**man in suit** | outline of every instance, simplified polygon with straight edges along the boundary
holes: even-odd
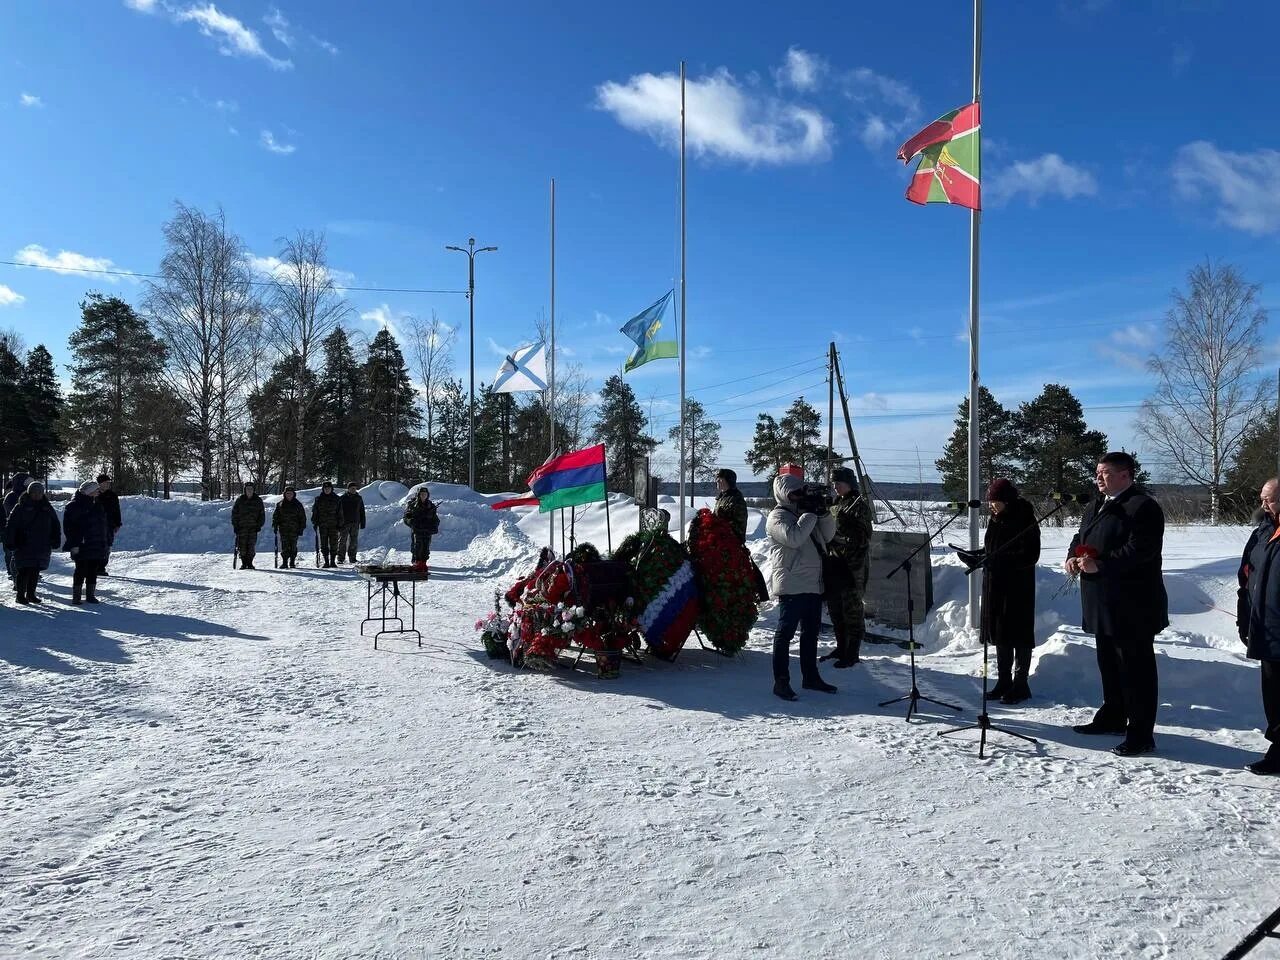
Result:
[[[1064,566],[1068,574],[1080,576],[1083,630],[1095,636],[1097,658],[1103,689],[1103,702],[1091,722],[1073,727],[1077,733],[1097,735],[1124,735],[1125,739],[1112,751],[1121,756],[1134,756],[1155,750],[1153,733],[1158,701],[1158,683],[1154,647],[1154,636],[1168,625],[1168,603],[1161,570],[1164,515],[1156,499],[1133,483],[1137,465],[1129,453],[1111,452],[1098,461],[1095,477],[1100,496],[1086,508],[1079,531],[1072,542]]]

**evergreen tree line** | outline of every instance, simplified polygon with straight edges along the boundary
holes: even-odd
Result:
[[[45,480],[67,450],[62,425],[65,403],[50,352],[40,343],[27,351],[16,335],[2,334],[0,338],[0,475],[6,476],[22,471]]]

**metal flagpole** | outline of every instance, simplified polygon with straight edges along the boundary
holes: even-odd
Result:
[[[680,62],[680,159],[679,163],[680,179],[680,355],[679,385],[680,399],[680,468],[679,487],[680,509],[680,542],[685,540],[685,492],[686,442],[685,409],[687,324],[686,319],[686,271],[685,243],[686,239],[685,162],[685,61]]]
[[[550,438],[549,456],[555,456],[555,353],[556,349],[555,334],[555,179],[551,177],[550,184],[550,372],[549,382],[550,386],[548,406],[550,418],[549,434]],[[555,521],[553,511],[550,520],[550,539],[549,546],[554,550]]]
[[[980,211],[975,209],[970,211],[970,307],[969,311],[970,377],[968,440],[969,501],[980,499],[979,456],[980,445],[979,390],[980,383],[979,372],[979,253]],[[973,67],[973,103],[981,103],[981,64],[982,0],[974,0]],[[981,581],[982,570],[969,577],[969,612],[968,619],[970,628],[978,628],[980,624]],[[976,551],[980,546],[979,508],[969,507],[969,548]]]
[[[828,405],[828,440],[827,463],[827,474],[826,479],[829,487],[832,483],[832,476],[834,468],[834,447],[834,363],[835,345],[833,341],[829,346],[828,359],[828,384],[829,388]]]

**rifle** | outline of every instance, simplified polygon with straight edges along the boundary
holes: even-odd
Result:
[[[273,563],[273,568],[279,568],[279,561],[278,557],[280,540],[279,542],[279,532],[277,528],[274,532]]]
[[[237,568],[238,552],[238,541],[235,541],[233,548],[233,570]]]
[[[318,526],[313,523],[313,530],[315,541],[315,567],[319,569],[321,565],[320,558],[320,549],[318,533]]]

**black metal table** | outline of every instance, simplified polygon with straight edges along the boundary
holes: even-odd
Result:
[[[360,626],[361,635],[365,636],[365,627],[372,623],[379,626],[373,637],[376,651],[379,638],[385,635],[412,635],[416,637],[418,647],[422,647],[422,636],[416,627],[416,583],[429,580],[429,572],[397,569],[361,568],[358,574],[367,581],[367,596],[366,616]],[[400,612],[401,602],[408,608],[409,622],[407,628]],[[380,612],[376,614],[374,604],[375,596],[380,599]],[[408,584],[408,593],[403,592],[400,584]],[[391,623],[399,624],[397,628],[389,627]]]

